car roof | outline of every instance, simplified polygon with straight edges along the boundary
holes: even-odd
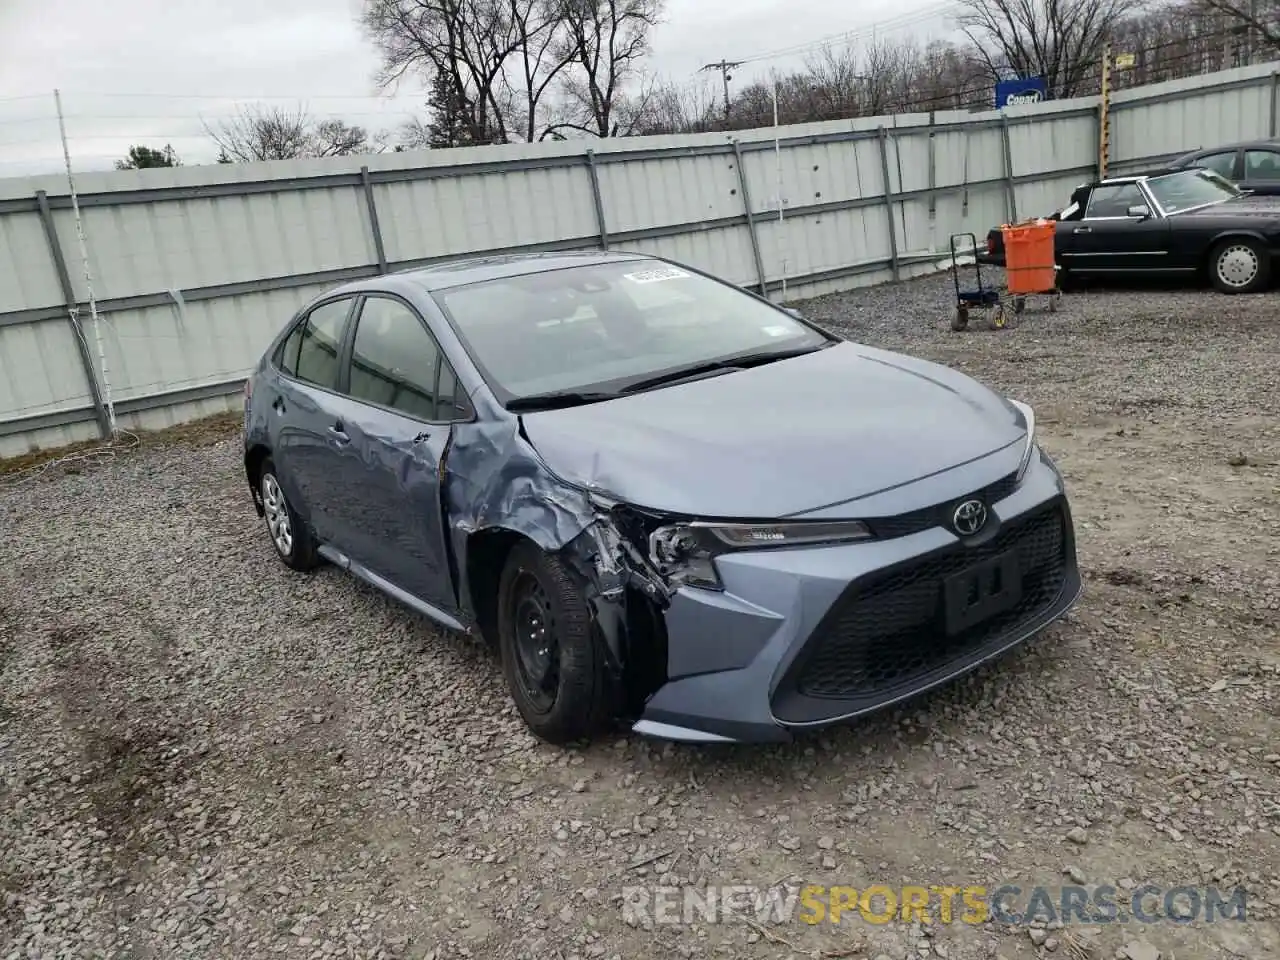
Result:
[[[657,258],[635,253],[619,253],[595,250],[530,253],[514,253],[483,256],[459,257],[416,268],[398,271],[393,276],[413,283],[430,292],[484,281],[602,263],[653,260]]]
[[[1184,163],[1199,157],[1219,153],[1243,149],[1257,148],[1280,149],[1280,138],[1263,138],[1210,147],[1201,147],[1180,156],[1176,162]]]

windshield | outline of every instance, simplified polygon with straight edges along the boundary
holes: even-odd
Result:
[[[1191,208],[1224,201],[1240,195],[1240,191],[1217,173],[1204,169],[1195,169],[1152,178],[1147,181],[1147,187],[1165,212],[1171,214]]]
[[[731,285],[665,264],[648,261],[621,261],[508,277],[436,292],[435,296],[500,402],[556,392],[612,393],[656,376],[742,355],[784,354],[825,345],[829,338],[767,303]]]

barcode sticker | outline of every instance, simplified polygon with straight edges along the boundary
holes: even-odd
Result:
[[[690,274],[679,269],[668,267],[662,267],[623,275],[625,279],[638,284],[651,283],[680,278],[688,278]]]

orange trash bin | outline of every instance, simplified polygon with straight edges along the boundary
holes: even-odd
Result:
[[[1056,290],[1055,245],[1056,222],[1052,221],[1038,220],[1021,224],[1001,226],[1005,256],[1008,292],[1014,295],[1050,294]]]

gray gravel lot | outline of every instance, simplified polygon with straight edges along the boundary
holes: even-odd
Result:
[[[1114,958],[1147,958],[1280,957],[1280,372],[1280,301],[1275,294],[1229,298],[1202,291],[1096,291],[1070,296],[1056,315],[1032,310],[1006,331],[948,331],[948,277],[812,300],[803,309],[854,338],[952,364],[1036,406],[1044,442],[1068,477],[1087,590],[1078,610],[1030,646],[964,682],[867,722],[785,747],[713,749],[660,745],[623,733],[579,751],[536,744],[513,713],[495,661],[477,646],[449,637],[331,568],[303,577],[279,565],[247,497],[235,436],[139,452],[0,489],[0,957],[781,957]],[[788,879],[821,884],[1062,884],[1245,886],[1248,921],[1029,929],[996,924],[756,924],[749,919],[649,926],[628,924],[618,903],[624,884],[778,883]]]

